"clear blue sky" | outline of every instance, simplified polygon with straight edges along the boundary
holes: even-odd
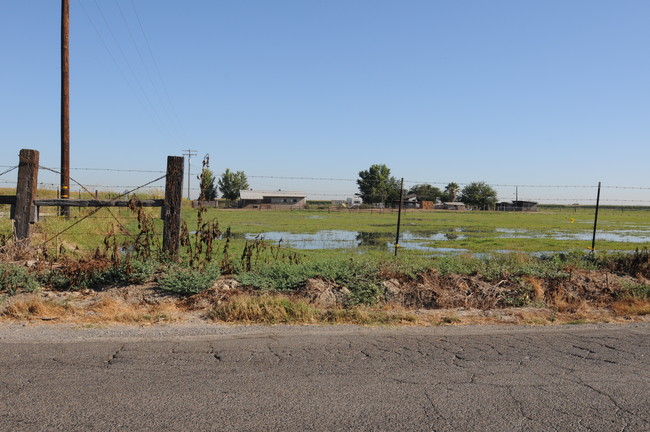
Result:
[[[314,199],[353,195],[356,182],[271,179],[262,176],[357,179],[358,172],[377,162],[388,165],[394,176],[413,182],[465,183],[482,180],[495,185],[596,185],[650,187],[650,2],[645,0],[444,1],[394,0],[195,0],[71,0],[71,175],[87,185],[137,185],[155,178],[157,174],[84,171],[76,168],[107,168],[165,170],[166,155],[180,155],[183,149],[193,148],[200,155],[192,160],[194,173],[199,171],[201,157],[209,152],[212,170],[218,175],[226,168],[246,171],[254,189],[304,190]],[[60,2],[55,0],[2,1],[0,26],[3,66],[0,70],[0,166],[15,165],[20,148],[40,149],[42,165],[59,168]],[[533,188],[519,187],[521,199],[586,200],[596,197],[592,188]],[[604,201],[635,200],[650,206],[650,189],[605,189]],[[497,186],[501,199],[514,199],[515,187]],[[41,182],[59,183],[56,176],[42,173]],[[0,177],[0,181],[15,181],[14,173]]]

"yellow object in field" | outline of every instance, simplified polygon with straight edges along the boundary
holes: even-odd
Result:
[[[570,223],[574,223],[575,221],[574,217],[573,219],[572,217],[570,220]]]

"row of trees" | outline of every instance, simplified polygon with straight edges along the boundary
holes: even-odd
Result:
[[[479,208],[493,208],[497,202],[497,192],[483,181],[471,183],[462,188],[455,182],[448,183],[443,190],[429,184],[418,184],[410,188],[406,194],[415,194],[419,200],[436,202],[438,200],[445,202],[451,202],[460,201],[467,205]],[[367,170],[360,171],[357,183],[359,190],[358,196],[367,204],[375,204],[380,203],[391,204],[399,200],[401,186],[399,180],[392,176],[388,167],[384,164],[374,164]],[[203,162],[203,169],[199,177],[201,194],[200,199],[207,200],[215,200],[220,192],[223,198],[232,201],[238,200],[240,191],[250,188],[245,174],[242,170],[234,172],[227,168],[217,180],[217,184],[215,187],[215,177],[209,166],[209,159],[207,155]]]
[[[469,206],[480,208],[494,208],[497,202],[497,192],[484,181],[471,183],[462,188],[455,182],[447,184],[444,190],[428,184],[418,184],[409,189],[407,193],[416,195],[420,200],[436,202],[438,198],[444,202],[452,202],[459,201]],[[360,171],[357,183],[359,190],[358,196],[362,198],[364,203],[371,204],[381,203],[390,204],[399,201],[400,191],[400,182],[390,174],[390,170],[385,164],[374,164],[367,170]]]
[[[239,171],[233,172],[228,169],[225,170],[217,180],[217,186],[215,186],[215,178],[213,173],[209,167],[209,159],[206,155],[203,162],[203,168],[200,176],[198,177],[200,181],[200,188],[201,192],[200,199],[209,201],[217,199],[218,191],[220,191],[224,199],[231,201],[239,200],[240,190],[244,190],[249,188],[249,186],[246,175],[243,171]]]

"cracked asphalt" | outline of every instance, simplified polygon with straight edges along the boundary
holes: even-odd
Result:
[[[64,326],[0,325],[0,431],[63,430],[67,431],[180,430],[247,431],[332,430],[417,431],[650,431],[650,324],[623,325],[592,325],[537,327],[478,327],[388,328],[281,326],[223,326],[115,327],[87,329]]]

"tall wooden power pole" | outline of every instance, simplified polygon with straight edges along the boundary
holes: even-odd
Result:
[[[197,155],[197,154],[196,150],[188,149],[187,150],[183,150],[183,155],[188,157],[188,170],[187,177],[188,175],[187,194],[187,199],[190,200],[190,189],[191,167],[191,157]]]
[[[60,197],[63,199],[69,199],[70,175],[70,151],[69,147],[70,143],[69,114],[69,0],[62,0],[61,27],[61,162],[60,185]],[[59,214],[69,218],[69,207],[59,207]]]

